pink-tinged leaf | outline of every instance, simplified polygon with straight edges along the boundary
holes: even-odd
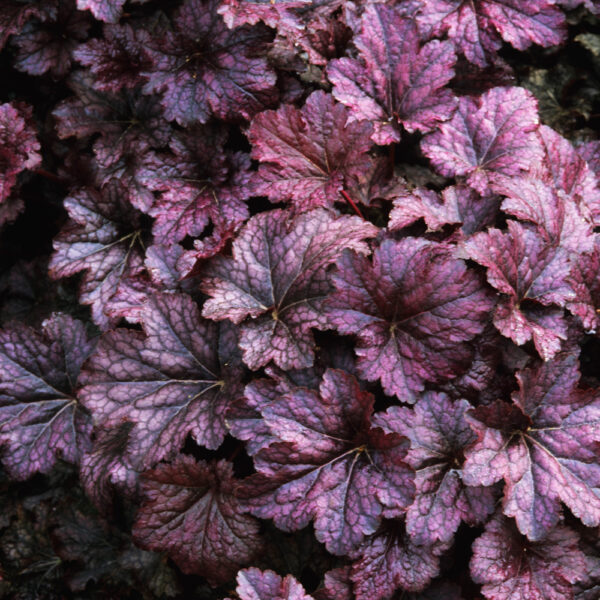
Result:
[[[350,567],[346,566],[333,569],[325,573],[324,578],[323,586],[313,594],[316,600],[354,600],[352,581],[350,579]]]
[[[32,121],[32,111],[30,107],[22,103],[16,104],[7,103],[0,105],[0,159],[2,167],[0,171],[0,205],[6,201],[17,181],[17,175],[27,169],[33,169],[41,165],[40,146],[36,136],[36,130]],[[7,219],[0,218],[0,225]]]
[[[165,294],[151,296],[143,310],[142,321],[145,337],[138,331],[119,329],[110,332],[104,336],[82,375],[81,401],[92,413],[96,422],[113,424],[121,419],[134,423],[127,449],[128,458],[136,468],[149,468],[161,460],[174,455],[182,448],[189,433],[197,443],[214,450],[222,443],[226,433],[225,412],[232,398],[241,392],[239,361],[235,361],[236,341],[232,328],[201,319],[197,307],[191,298],[182,294]]]
[[[265,45],[269,40],[268,30],[261,26],[246,26],[230,30],[216,11],[220,3],[215,0],[187,0],[177,12],[173,20],[174,31],[170,31],[152,43],[148,49],[153,67],[143,74],[149,79],[145,91],[164,92],[162,101],[167,119],[174,120],[184,126],[199,122],[206,123],[211,115],[226,120],[248,119],[276,101],[275,75],[264,57]]]
[[[232,465],[226,461],[208,463],[203,461],[197,462],[190,456],[180,454],[172,464],[160,464],[155,470],[145,472],[141,477],[144,500],[138,512],[133,529],[134,541],[143,548],[156,551],[165,551],[184,573],[192,573],[204,576],[214,585],[228,581],[240,568],[250,563],[260,550],[259,523],[252,517],[242,514],[241,506],[236,494]]]
[[[102,328],[109,328],[116,321],[109,317],[112,301],[128,277],[133,277],[143,269],[143,247],[141,243],[141,215],[128,204],[126,190],[117,182],[113,181],[101,191],[90,188],[78,190],[64,200],[64,205],[71,219],[54,240],[54,251],[49,266],[51,278],[68,277],[80,272],[84,272],[80,290],[80,302],[91,305],[93,319]]]
[[[89,447],[92,424],[88,414],[82,410],[74,394],[78,381],[80,368],[93,349],[94,343],[88,340],[83,324],[66,315],[56,313],[44,323],[40,332],[20,324],[10,325],[0,333],[0,444],[3,448],[2,465],[13,479],[25,480],[36,472],[48,473],[59,458],[72,463],[79,463],[80,455]]]
[[[597,239],[593,250],[588,254],[581,254],[575,264],[572,273],[572,284],[578,297],[567,305],[569,311],[580,318],[583,325],[588,332],[595,332],[600,325],[600,239]]]
[[[312,4],[312,0],[223,0],[217,11],[223,18],[228,27],[232,28],[247,24],[253,25],[261,21],[270,27],[277,29],[282,23],[286,30],[302,29],[302,25],[293,9],[305,7]]]
[[[551,246],[559,246],[572,254],[575,261],[580,253],[593,251],[594,242],[593,226],[586,207],[576,202],[575,198],[566,196],[563,191],[552,183],[533,177],[515,177],[511,178],[501,177],[493,185],[493,189],[506,197],[501,206],[503,211],[523,221],[534,223],[547,239],[547,244]]]
[[[430,132],[437,124],[450,118],[456,107],[456,98],[446,86],[453,77],[456,58],[453,44],[449,42],[431,41],[420,48],[419,36],[414,20],[404,18],[402,8],[376,4],[368,4],[362,16],[362,32],[353,41],[358,49],[360,60],[346,58],[330,61],[327,74],[334,86],[332,94],[342,103],[351,109],[350,117],[352,121],[368,120],[374,124],[373,139],[376,143],[386,145],[400,140],[399,123],[408,131]]]
[[[416,545],[406,533],[401,521],[388,521],[353,554],[357,560],[353,563],[351,577],[354,584],[354,590],[357,600],[383,600],[391,597],[398,588],[404,591],[422,591],[439,572],[439,555],[447,548],[441,545]]]
[[[150,32],[140,27],[133,27],[127,23],[123,25],[105,25],[103,29],[103,37],[93,39],[79,46],[73,53],[74,58],[82,64],[90,69],[94,77],[94,85],[97,90],[108,92],[117,92],[123,88],[133,89],[140,84],[141,72],[149,69],[149,60],[144,49],[151,40]]]
[[[498,515],[489,522],[483,535],[474,541],[470,567],[472,578],[477,583],[483,584],[482,593],[488,600],[573,600],[573,583],[582,578],[585,572],[585,557],[578,547],[578,535],[572,530],[563,526],[558,526],[550,531],[544,540],[537,542],[532,542],[521,536],[513,523],[502,515]]]
[[[575,600],[596,600],[600,592],[600,546],[598,532],[598,528],[584,533],[582,542],[580,547],[584,554],[585,558],[585,575],[576,583],[574,591],[574,596]]]
[[[73,2],[66,0],[58,3],[58,13],[41,20],[35,19],[28,21],[21,31],[13,37],[12,44],[16,47],[14,65],[19,70],[32,75],[41,75],[48,72],[55,78],[64,78],[71,69],[72,54],[77,45],[87,38],[87,33],[90,26],[90,20],[87,15],[76,10]]]
[[[447,225],[460,224],[463,235],[468,236],[494,222],[500,203],[499,197],[489,193],[482,197],[468,186],[460,185],[449,187],[443,190],[441,196],[434,192],[425,188],[416,188],[411,191],[407,189],[403,192],[398,194],[393,203],[394,207],[390,213],[389,218],[388,229],[392,231],[403,228],[412,224],[419,219],[423,218],[429,231],[438,231]]]
[[[347,124],[349,113],[347,108],[335,102],[333,97],[320,90],[310,95],[302,109],[298,109],[291,105],[284,105],[276,111],[264,111],[254,118],[248,132],[249,138],[253,145],[252,157],[261,161],[255,186],[255,193],[268,196],[272,201],[291,201],[296,212],[320,206],[331,206],[334,202],[342,199],[340,193],[351,179],[369,167],[370,159],[367,153],[372,144],[370,137],[373,128],[368,122],[352,122]]]
[[[314,519],[315,535],[333,554],[344,554],[353,549],[378,527],[382,516],[400,516],[411,502],[414,494],[413,472],[403,461],[408,445],[407,439],[397,434],[385,434],[380,428],[371,428],[370,421],[374,400],[372,395],[361,390],[355,378],[340,370],[328,370],[323,377],[319,392],[305,388],[297,388],[284,395],[283,401],[273,402],[260,410],[271,435],[277,440],[255,454],[255,465],[258,473],[246,480],[247,505],[256,516],[273,519],[276,526],[286,531],[301,529]]]
[[[427,545],[437,541],[451,542],[462,520],[471,525],[480,524],[494,510],[495,498],[492,489],[483,487],[467,487],[462,483],[460,471],[462,465],[464,449],[477,439],[465,418],[465,413],[471,406],[466,400],[452,401],[443,393],[428,392],[419,399],[413,410],[403,407],[391,407],[386,413],[377,415],[373,422],[389,433],[396,432],[411,439],[411,447],[406,460],[416,471],[416,496],[406,515],[406,529],[415,545]]]
[[[600,446],[596,442],[600,440],[600,399],[576,390],[579,374],[576,357],[572,355],[562,356],[534,369],[523,370],[518,373],[519,391],[513,394],[514,406],[498,401],[492,405],[475,409],[470,418],[472,426],[478,436],[477,442],[465,453],[466,459],[463,469],[463,479],[467,485],[488,485],[501,479],[505,480],[504,513],[515,518],[520,531],[532,540],[541,540],[559,520],[561,499],[586,526],[600,525],[600,468],[598,464]]]
[[[398,242],[386,240],[375,250],[372,263],[366,258],[347,251],[338,262],[338,271],[334,276],[336,291],[327,303],[330,322],[342,334],[357,335],[357,369],[360,376],[370,381],[380,380],[385,392],[390,395],[396,395],[404,401],[413,402],[427,381],[439,382],[459,375],[470,364],[471,352],[465,343],[482,332],[493,305],[477,276],[467,269],[463,261],[453,258],[450,247],[412,238],[406,238]]]
[[[288,212],[276,210],[256,215],[241,230],[233,244],[233,258],[215,257],[205,269],[201,289],[211,297],[204,303],[203,316],[218,320],[228,319],[240,325],[240,343],[246,364],[252,369],[258,369],[272,360],[282,369],[311,367],[314,359],[312,327],[327,327],[327,317],[323,310],[323,302],[331,287],[326,269],[347,247],[363,254],[369,251],[364,239],[376,235],[378,228],[356,217],[343,216],[337,218],[325,210],[317,209],[290,220]]]
[[[150,159],[141,179],[151,188],[162,193],[148,212],[155,218],[153,233],[157,243],[169,246],[189,236],[199,238],[207,226],[212,223],[213,233],[203,238],[196,247],[196,255],[203,249],[214,248],[216,253],[220,248],[218,240],[229,239],[249,216],[245,199],[251,195],[250,182],[250,160],[247,154],[224,150],[227,134],[223,128],[203,126],[188,128],[185,132],[174,135],[170,142],[171,153],[157,154]],[[211,255],[204,254],[203,259]]]
[[[588,216],[596,226],[600,223],[600,191],[593,161],[588,164],[588,158],[582,148],[577,149],[566,139],[549,127],[544,125],[539,128],[538,133],[543,146],[545,155],[542,167],[542,173],[546,181],[552,184],[554,188],[563,192],[570,201],[578,205],[583,215]]]
[[[80,482],[90,500],[102,514],[110,514],[113,508],[114,497],[118,493],[132,498],[138,491],[138,473],[133,467],[127,457],[127,450],[130,433],[135,424],[129,421],[121,421],[112,427],[96,426],[95,437],[91,449],[81,457],[80,466]]]
[[[263,571],[253,567],[239,571],[237,578],[237,584],[236,592],[240,600],[313,600],[312,596],[307,595],[301,584],[292,576],[288,575],[284,578],[269,570]]]
[[[90,10],[95,18],[108,23],[116,23],[119,19],[121,15],[123,6],[127,0],[77,0],[77,8],[80,10]]]
[[[424,138],[421,144],[422,150],[441,174],[445,176],[466,176],[467,183],[482,194],[486,194],[491,175],[497,173],[513,176],[528,170],[538,164],[543,159],[543,150],[535,132],[539,123],[536,100],[529,91],[517,87],[497,87],[490,90],[477,99],[462,97],[452,119],[442,124],[438,130]]]
[[[420,26],[429,35],[439,36],[446,33],[468,60],[482,67],[486,66],[491,55],[501,47],[501,38],[522,51],[534,43],[547,47],[561,43],[565,36],[565,21],[563,13],[553,6],[552,0],[535,0],[525,3],[515,0],[475,0],[471,3],[460,0],[420,0],[421,7],[417,15]]]
[[[503,232],[492,227],[485,233],[477,233],[464,243],[469,258],[488,268],[487,277],[490,284],[504,295],[498,303],[493,322],[501,333],[520,346],[532,339],[540,355],[545,361],[551,358],[560,350],[560,341],[566,339],[566,324],[561,311],[552,306],[562,307],[577,297],[569,280],[571,265],[568,254],[564,249],[554,246],[537,230],[513,221],[508,221],[508,232]]]

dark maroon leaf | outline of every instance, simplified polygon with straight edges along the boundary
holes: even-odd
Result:
[[[54,15],[45,15],[42,20],[36,18],[29,20],[20,32],[12,38],[12,42],[16,48],[14,66],[21,71],[34,75],[41,75],[48,72],[54,77],[59,78],[66,76],[71,67],[72,53],[78,43],[86,39],[90,23],[87,15],[76,10],[72,0],[61,0],[58,4],[58,12]]]
[[[331,288],[325,268],[337,259],[345,247],[364,253],[369,251],[363,239],[375,236],[378,229],[356,217],[335,217],[321,208],[290,219],[287,212],[276,210],[254,216],[240,232],[233,245],[233,259],[216,256],[205,269],[202,290],[211,297],[204,304],[202,316],[218,320],[228,319],[240,325],[240,344],[246,364],[252,369],[260,368],[272,360],[282,369],[311,367],[314,359],[313,340],[310,327],[327,327],[327,318],[321,305]]]
[[[501,479],[505,480],[504,513],[515,518],[520,531],[532,540],[542,540],[559,520],[561,499],[586,526],[597,526],[600,522],[600,467],[598,463],[600,444],[600,399],[577,390],[579,375],[576,355],[567,354],[533,369],[518,372],[519,390],[512,395],[515,406],[499,402],[492,407],[481,407],[472,412],[471,423],[478,436],[477,442],[465,452],[466,460],[463,470],[463,479],[467,485],[489,485]]]
[[[354,377],[340,370],[327,370],[318,391],[298,387],[285,394],[281,400],[261,407],[260,412],[275,441],[255,455],[255,465],[259,474],[249,478],[245,484],[248,505],[256,516],[273,519],[277,527],[287,531],[301,529],[314,519],[316,536],[333,554],[344,554],[355,548],[366,536],[376,530],[383,516],[401,515],[412,500],[414,489],[412,471],[403,461],[408,445],[404,437],[397,434],[385,434],[380,428],[371,428],[370,421],[374,396],[361,390]]]
[[[215,0],[187,0],[178,11],[173,20],[174,30],[155,40],[148,49],[152,62],[152,68],[145,74],[148,79],[146,91],[164,92],[162,101],[167,119],[174,120],[184,126],[199,122],[205,124],[211,115],[227,120],[249,119],[256,113],[272,104],[276,100],[275,75],[264,58],[258,56],[269,40],[268,31],[260,26],[246,26],[229,30],[216,10],[220,4]]]
[[[489,600],[573,600],[573,583],[583,577],[585,570],[584,554],[577,547],[578,537],[575,532],[565,526],[558,526],[551,530],[546,538],[539,542],[531,542],[524,538],[509,519],[499,515],[489,522],[483,535],[473,543],[473,557],[471,561],[471,572],[474,582],[483,584],[482,593]]]
[[[145,499],[138,513],[133,529],[134,540],[143,548],[167,552],[183,572],[203,575],[213,584],[228,581],[240,567],[246,566],[261,549],[258,521],[243,513],[235,491],[235,481],[231,464],[223,461],[209,463],[195,461],[191,456],[179,455],[172,464],[162,464],[153,470],[145,472],[142,477],[143,491]]]
[[[0,444],[3,448],[2,463],[11,477],[23,480],[37,472],[48,473],[59,458],[76,464],[90,445],[91,421],[88,414],[82,410],[74,394],[78,381],[81,366],[93,349],[94,343],[88,340],[83,324],[64,314],[56,313],[43,323],[41,333],[20,324],[13,324],[0,332]]]
[[[239,362],[235,360],[236,348],[235,334],[229,327],[201,319],[198,309],[192,299],[185,295],[164,293],[151,297],[143,309],[141,321],[145,336],[138,331],[119,329],[110,332],[104,336],[82,375],[81,401],[89,409],[97,423],[112,425],[122,419],[134,423],[127,449],[127,457],[136,468],[147,468],[177,453],[183,446],[188,433],[197,443],[215,450],[222,442],[226,432],[224,420],[227,406],[241,389]]]
[[[367,258],[348,252],[338,261],[338,271],[334,277],[336,292],[328,302],[329,319],[341,334],[357,334],[357,372],[368,381],[380,380],[386,393],[396,395],[404,401],[413,402],[427,381],[440,382],[460,374],[470,361],[471,353],[465,343],[483,330],[492,304],[476,275],[467,269],[463,261],[453,258],[451,248],[421,239],[406,238],[398,242],[386,239],[374,253],[372,265]]]
[[[117,92],[123,88],[133,89],[139,85],[141,80],[141,72],[148,69],[150,63],[145,50],[151,39],[150,33],[145,29],[126,24],[122,25],[105,25],[103,29],[104,37],[93,39],[79,46],[73,53],[74,58],[84,65],[89,67],[94,77],[94,85],[97,90],[108,92]]]

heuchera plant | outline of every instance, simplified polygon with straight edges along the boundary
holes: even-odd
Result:
[[[3,0],[0,10],[0,441],[0,598],[70,599],[329,600],[598,600],[600,596],[600,234],[600,1],[589,0]]]

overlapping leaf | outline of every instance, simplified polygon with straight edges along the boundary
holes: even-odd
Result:
[[[375,418],[375,423],[388,432],[397,432],[411,439],[411,448],[406,459],[416,472],[416,497],[406,514],[406,530],[416,545],[432,544],[437,541],[450,542],[462,520],[474,526],[483,521],[494,510],[495,498],[491,488],[463,486],[461,475],[464,449],[477,438],[465,419],[465,413],[472,406],[465,400],[451,402],[445,394],[428,392],[419,399],[413,410],[402,407],[391,407],[386,413]]]
[[[503,294],[494,312],[494,324],[501,333],[520,346],[531,339],[544,361],[552,358],[560,349],[561,340],[566,339],[566,322],[560,308],[577,297],[569,278],[571,264],[567,250],[549,243],[539,230],[510,220],[506,233],[492,227],[485,233],[476,234],[464,244],[470,258],[488,268],[487,275],[489,283]]]
[[[183,294],[157,294],[149,299],[142,313],[142,325],[145,335],[133,330],[117,329],[105,335],[82,376],[81,402],[89,409],[97,423],[112,426],[124,419],[133,423],[126,456],[135,468],[147,468],[177,453],[183,446],[188,433],[197,443],[215,450],[222,442],[226,432],[224,418],[229,402],[240,390],[239,361],[235,361],[236,349],[235,335],[229,327],[202,320],[195,303]]]
[[[512,395],[515,406],[499,401],[488,407],[480,407],[472,413],[471,423],[478,436],[477,442],[465,452],[466,460],[463,469],[463,480],[469,485],[488,485],[501,479],[505,480],[504,513],[515,518],[520,531],[532,540],[542,540],[559,520],[561,499],[586,526],[597,526],[600,522],[600,472],[598,446],[600,438],[600,400],[597,396],[577,390],[579,375],[576,355],[561,356],[537,368],[518,372],[519,390]]]
[[[7,103],[0,105],[0,155],[1,159],[0,180],[0,203],[6,201],[16,183],[18,174],[26,169],[33,169],[41,164],[40,145],[37,139],[35,130],[31,121],[32,113],[31,108],[24,104],[15,104]]]
[[[564,39],[565,29],[564,15],[553,6],[554,2],[547,0],[535,0],[525,3],[514,0],[476,0],[466,3],[459,0],[420,0],[418,18],[422,28],[430,34],[439,35],[445,32],[467,59],[482,67],[488,64],[489,55],[501,47],[501,38],[520,50],[524,50],[533,43],[546,47],[561,43]]]
[[[438,130],[424,138],[421,145],[424,153],[443,176],[464,176],[469,184],[483,195],[486,191],[492,174],[499,173],[509,176],[517,175],[537,165],[543,158],[542,149],[535,132],[539,123],[536,102],[533,96],[523,88],[513,87],[497,87],[490,90],[477,99],[462,97],[452,119],[442,124]]]
[[[514,524],[500,514],[489,522],[483,535],[474,542],[471,564],[471,573],[475,582],[483,584],[482,593],[489,600],[573,600],[573,589],[572,584],[583,576],[585,566],[583,553],[578,549],[578,537],[575,532],[564,526],[558,526],[552,530],[544,540],[539,542],[530,542],[519,534]]]
[[[361,18],[362,25],[361,34],[354,39],[354,44],[358,48],[360,60],[347,58],[331,61],[327,71],[330,81],[334,84],[333,95],[341,102],[351,108],[351,120],[368,120],[374,124],[373,140],[379,144],[388,144],[400,140],[399,124],[409,131],[430,131],[440,122],[450,118],[456,107],[456,99],[446,85],[454,77],[455,52],[451,42],[430,41],[421,49],[415,21],[404,18],[401,7],[387,6],[383,3],[368,4]]]
[[[164,92],[162,101],[166,118],[185,126],[198,122],[204,123],[213,115],[224,120],[237,120],[250,117],[267,107],[276,100],[275,75],[264,58],[259,56],[269,39],[268,31],[260,26],[246,26],[229,30],[216,10],[220,4],[215,0],[187,0],[180,8],[173,20],[174,31],[168,33],[162,38],[158,38],[149,48],[152,67],[146,74],[149,83],[144,87],[146,91]]]
[[[445,550],[443,545],[418,545],[405,533],[402,521],[390,521],[385,523],[373,536],[369,537],[356,553],[357,560],[353,563],[351,575],[357,600],[383,600],[391,597],[397,589],[409,591],[420,591],[425,589],[429,583],[439,572],[439,555]]]
[[[249,138],[253,145],[252,156],[261,162],[255,189],[257,193],[267,195],[272,201],[291,200],[295,210],[300,211],[320,206],[331,206],[335,200],[342,200],[340,193],[352,178],[368,167],[370,159],[367,152],[371,146],[370,136],[373,128],[368,122],[347,122],[349,111],[324,92],[314,92],[307,100],[303,108],[298,109],[291,105],[285,105],[276,111],[264,111],[254,119],[249,130]]]
[[[78,190],[64,200],[64,205],[72,218],[54,240],[54,252],[49,265],[51,276],[55,278],[67,277],[83,271],[80,293],[80,302],[91,305],[93,319],[101,328],[107,328],[115,322],[111,317],[112,301],[127,277],[133,276],[143,269],[141,215],[129,205],[125,189],[114,180],[101,191],[90,188]]]
[[[74,393],[78,384],[81,365],[92,351],[94,344],[88,338],[83,324],[66,315],[57,313],[44,323],[40,332],[20,324],[13,324],[0,332],[0,445],[2,449],[2,463],[12,478],[24,480],[37,472],[48,473],[59,458],[76,464],[90,444],[91,420],[88,413],[83,410],[76,399]]]
[[[249,568],[240,571],[237,576],[237,586],[236,591],[240,600],[313,600],[312,596],[307,595],[303,587],[293,576],[289,575],[283,578],[271,570],[263,571],[256,568]]]
[[[277,526],[287,531],[301,529],[314,519],[316,536],[333,554],[344,554],[355,548],[365,537],[376,530],[382,517],[401,515],[412,500],[414,489],[412,470],[403,462],[408,444],[405,438],[395,433],[387,434],[380,429],[371,427],[370,422],[374,399],[372,395],[361,390],[353,376],[338,370],[327,370],[318,391],[298,387],[284,395],[283,399],[261,408],[262,416],[275,441],[255,455],[255,464],[258,474],[247,479],[246,492],[252,513],[263,518],[272,518]]]
[[[314,357],[311,327],[327,327],[327,318],[323,311],[323,302],[331,287],[326,269],[346,247],[365,254],[368,250],[364,239],[376,235],[377,228],[355,217],[335,217],[321,208],[290,219],[285,211],[276,210],[254,216],[239,233],[233,245],[233,258],[217,256],[207,266],[202,284],[203,291],[210,296],[203,306],[203,316],[218,320],[228,319],[240,325],[240,344],[246,364],[252,369],[257,369],[272,360],[282,369],[301,368],[312,365]]]
[[[358,356],[357,369],[360,375],[369,381],[380,380],[386,394],[396,395],[404,401],[414,402],[416,395],[428,381],[440,382],[460,374],[470,361],[471,353],[465,342],[482,332],[492,304],[476,275],[467,269],[463,261],[453,257],[450,248],[420,239],[406,238],[398,242],[386,240],[375,250],[372,264],[367,258],[346,252],[338,262],[338,271],[334,278],[336,291],[327,303],[330,321],[341,334],[355,334],[359,340],[356,350]]]
[[[197,462],[190,456],[180,454],[172,464],[161,464],[153,470],[144,473],[142,479],[145,499],[138,513],[133,529],[134,540],[143,548],[167,552],[183,572],[203,575],[213,584],[228,581],[240,567],[247,565],[260,550],[261,546],[258,521],[242,513],[241,506],[236,494],[232,465],[224,461],[207,463],[203,461]]]

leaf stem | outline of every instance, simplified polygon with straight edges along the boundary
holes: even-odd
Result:
[[[364,216],[357,205],[348,194],[345,190],[341,190],[341,194],[344,198],[350,205],[359,217],[360,217],[364,220],[366,220]]]

